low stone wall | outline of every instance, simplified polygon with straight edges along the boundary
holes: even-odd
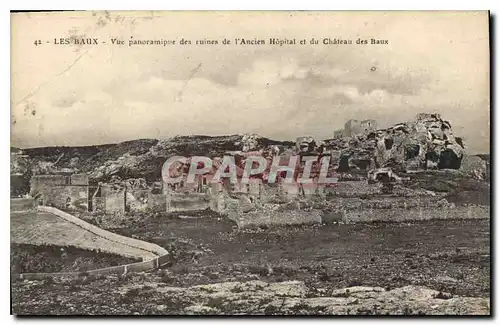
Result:
[[[279,210],[266,212],[260,211],[254,211],[246,213],[236,212],[227,214],[229,218],[237,224],[238,228],[243,228],[263,226],[297,225],[304,224],[322,224],[322,214],[321,210],[303,211],[298,210],[280,211]]]
[[[143,211],[148,208],[149,204],[149,189],[128,189],[126,192],[126,210],[138,212]]]
[[[271,202],[277,198],[281,196],[281,190],[279,184],[275,183],[270,185],[267,184],[261,187],[261,193],[260,198],[263,203],[267,203]]]
[[[41,194],[41,199],[45,205],[49,205],[61,208],[65,208],[69,204],[76,207],[87,209],[88,195],[88,176],[83,174],[78,174],[73,176],[57,175],[35,175],[31,177],[30,186],[32,192],[37,192]]]
[[[149,193],[148,196],[148,208],[151,209],[162,212],[166,212],[167,210],[167,198],[165,194],[155,194]]]
[[[340,210],[330,211],[313,210],[309,211],[295,210],[283,211],[278,208],[274,210],[270,208],[256,210],[246,213],[236,209],[231,210],[227,215],[229,219],[233,220],[239,228],[259,226],[293,225],[304,224],[317,224],[371,222],[377,221],[398,222],[403,222],[429,220],[458,219],[486,219],[490,217],[490,207],[486,206],[472,206],[444,207],[436,207],[400,208],[396,207],[384,209],[360,209],[345,211]]]
[[[209,196],[209,208],[213,211],[225,216],[231,213],[241,210],[241,201],[237,198],[230,197],[227,193],[220,192],[216,195]]]
[[[183,193],[179,194],[173,192],[167,199],[169,200],[168,204],[169,212],[184,211],[204,210],[210,207],[210,201],[207,195],[203,193],[191,193],[187,194]]]
[[[170,255],[166,255],[160,256],[150,260],[129,264],[98,269],[81,272],[48,273],[34,273],[12,274],[11,277],[18,279],[44,279],[54,277],[64,277],[77,278],[86,275],[92,275],[96,276],[101,275],[116,274],[123,275],[129,273],[146,272],[157,268],[164,265],[170,261]]]
[[[72,206],[80,206],[84,209],[87,210],[88,194],[88,186],[81,186],[67,185],[65,186],[60,186],[40,187],[38,190],[42,195],[43,204],[48,205],[60,208],[65,208],[68,204]]]
[[[100,197],[93,197],[92,200],[92,211],[95,211],[104,212],[104,199]]]
[[[154,254],[155,255],[160,256],[168,254],[166,250],[158,245],[127,237],[123,236],[110,232],[88,223],[72,215],[55,208],[51,207],[42,206],[38,206],[39,211],[47,212],[53,214],[86,230],[96,235],[104,238],[108,240],[122,244],[128,246],[140,249]]]
[[[470,206],[447,207],[435,208],[428,208],[424,207],[407,209],[401,208],[377,209],[368,209],[364,210],[340,212],[342,216],[342,222],[346,223],[359,222],[385,221],[398,222],[428,220],[457,219],[486,219],[490,218],[490,206]]]
[[[103,186],[101,189],[102,198],[104,199],[104,209],[105,213],[117,213],[123,216],[125,212],[126,198],[126,192],[124,188],[117,190],[114,189],[109,186]]]

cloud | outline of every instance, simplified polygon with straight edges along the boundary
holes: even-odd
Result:
[[[61,74],[83,51],[76,53],[71,49],[62,48],[55,57],[48,47],[37,48],[37,56],[16,56],[13,72],[17,82],[13,92],[13,102],[43,85],[29,100],[37,115],[27,114],[22,104],[12,110],[16,123],[12,128],[13,143],[22,146],[89,144],[106,143],[146,137],[165,137],[181,134],[223,134],[253,132],[279,139],[291,139],[304,134],[328,138],[350,118],[376,118],[382,126],[410,119],[419,111],[439,111],[476,143],[481,143],[477,131],[488,127],[488,88],[487,41],[475,40],[475,34],[461,20],[446,16],[424,23],[416,23],[403,14],[379,23],[376,14],[363,14],[363,20],[323,14],[304,16],[301,26],[292,23],[294,17],[275,15],[241,16],[238,25],[228,31],[227,24],[234,16],[221,14],[214,17],[203,16],[189,22],[198,27],[187,29],[184,24],[173,24],[169,15],[169,35],[182,35],[186,38],[207,38],[201,31],[210,28],[210,37],[280,37],[294,35],[298,38],[321,38],[332,33],[332,26],[341,27],[343,37],[381,37],[390,39],[390,45],[383,47],[336,46],[246,47],[201,47],[191,46],[148,48],[93,47],[68,71]],[[132,19],[116,24],[110,22],[98,29],[99,37],[129,37],[132,30],[135,38],[168,37],[156,31],[168,21],[163,17],[129,23]],[[58,23],[49,19],[45,36],[51,38],[54,29],[70,30],[75,23],[61,19]],[[14,46],[20,53],[32,53],[22,42]],[[80,28],[87,35],[94,33],[95,18],[90,29]],[[469,126],[471,114],[475,117],[474,127]],[[473,40],[465,44],[455,40]],[[438,29],[443,31],[443,35],[433,33]],[[407,38],[409,29],[414,37]],[[264,25],[268,20],[276,23]]]
[[[65,138],[68,144],[106,143],[146,137],[162,138],[179,134],[226,134],[252,132],[281,139],[290,139],[305,133],[319,137],[328,138],[350,118],[377,118],[388,124],[413,117],[416,108],[436,104],[433,92],[425,89],[426,83],[418,83],[414,86],[414,80],[399,75],[393,78],[389,75],[379,76],[368,71],[363,78],[359,69],[328,68],[324,63],[307,66],[294,56],[284,59],[271,57],[256,59],[251,67],[239,71],[236,85],[224,85],[209,78],[195,76],[191,79],[168,79],[154,75],[147,76],[138,69],[128,69],[124,73],[105,75],[95,84],[81,84],[76,87],[62,78],[34,98],[38,112],[44,116],[42,120],[23,115],[17,117],[16,131],[27,137],[35,135],[27,129],[39,129],[42,122],[44,132],[37,137],[46,139],[45,143],[61,143],[61,134],[72,134],[71,138]],[[389,86],[400,82],[399,88]],[[398,91],[414,87],[413,91]]]

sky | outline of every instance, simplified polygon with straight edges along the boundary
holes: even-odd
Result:
[[[326,140],[349,119],[375,119],[381,128],[412,119],[418,112],[437,112],[451,122],[455,135],[464,137],[469,153],[489,153],[489,32],[487,12],[172,12],[81,12],[77,13],[24,13],[11,15],[11,145],[22,148],[61,145],[71,146],[110,143],[142,138],[164,138],[192,134],[219,135],[251,132],[278,140],[294,140],[299,136],[311,136]],[[234,45],[234,38],[257,39],[296,39],[296,45]],[[54,38],[97,38],[106,45],[54,45]],[[162,39],[176,41],[177,45],[127,45],[132,36],[136,40]],[[219,45],[178,45],[180,38],[191,40],[219,40]],[[357,38],[389,40],[386,45],[356,45]],[[324,38],[353,40],[353,45],[324,45]],[[111,38],[125,40],[125,46],[111,45]],[[224,37],[232,42],[228,45],[220,44]],[[316,45],[309,44],[312,38],[320,42]],[[42,44],[34,46],[35,40],[41,40]]]

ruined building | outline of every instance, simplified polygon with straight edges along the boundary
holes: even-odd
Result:
[[[87,209],[88,205],[89,177],[84,174],[75,174],[73,175],[35,175],[31,177],[30,186],[31,195],[36,199],[39,204],[52,206],[65,209],[70,208],[74,208]]]
[[[345,123],[343,136],[346,137],[351,137],[355,135],[359,135],[374,131],[377,129],[377,122],[374,120],[369,119],[360,121],[358,120],[351,119]]]
[[[345,130],[342,129],[334,131],[334,139],[338,139],[343,137],[344,133],[344,131]]]
[[[126,210],[126,187],[115,184],[110,184],[100,183],[95,191],[92,196],[92,210],[107,213],[120,213],[124,214]]]
[[[341,150],[341,165],[345,167],[343,171],[364,170],[374,167],[390,167],[397,171],[432,169],[459,169],[465,152],[465,147],[462,139],[455,136],[450,123],[437,114],[419,113],[413,121],[399,123],[386,129],[375,130],[365,133],[354,138],[341,138],[328,141],[327,146],[328,150]],[[349,125],[353,126],[352,121]]]
[[[334,131],[334,139],[337,139],[345,137],[352,137],[356,135],[362,135],[371,132],[375,131],[377,128],[377,121],[370,119],[360,121],[355,119],[351,119],[346,122],[343,129],[338,130]]]
[[[114,177],[107,183],[99,183],[97,188],[93,188],[90,209],[88,210],[102,212],[106,214],[123,214],[130,211],[143,211],[147,209],[152,209],[156,211],[167,211],[167,197],[163,192],[162,182],[156,182],[149,186],[143,178],[122,180],[118,177]]]

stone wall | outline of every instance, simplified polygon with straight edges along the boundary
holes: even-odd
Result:
[[[31,186],[35,188],[45,187],[50,186],[61,186],[65,185],[84,186],[89,186],[89,180],[87,174],[75,174],[73,175],[36,175],[32,176],[31,181]]]
[[[54,206],[60,208],[67,209],[65,208],[79,207],[83,209],[83,210],[87,210],[88,202],[88,187],[82,186],[54,186],[45,188],[42,193],[44,197],[43,202],[46,205]]]
[[[60,175],[34,175],[31,179],[31,188],[33,189],[37,189],[45,187],[56,186],[70,185],[70,180],[71,180],[70,176]]]
[[[89,184],[89,179],[88,175],[84,174],[73,174],[75,175],[71,175],[70,178],[71,185],[75,185],[88,186]]]
[[[167,196],[167,204],[169,212],[181,211],[185,211],[204,210],[210,207],[210,200],[209,196],[203,193],[172,193]]]
[[[93,197],[92,200],[92,210],[95,211],[99,211],[104,212],[104,199],[100,197]]]
[[[155,194],[149,193],[148,196],[148,208],[157,211],[162,212],[166,212],[167,210],[167,196],[163,194]]]
[[[93,275],[99,275],[114,274],[123,275],[129,273],[136,273],[149,271],[157,268],[164,265],[170,261],[171,256],[167,254],[149,260],[123,265],[115,266],[104,268],[91,270],[84,272],[75,272],[53,273],[32,273],[16,274],[12,274],[13,277],[19,279],[45,279],[47,278],[65,276],[63,277],[77,278],[82,276],[82,274]]]
[[[71,176],[61,175],[36,175],[32,176],[30,184],[32,194],[39,193],[40,195],[39,202],[43,204],[65,209],[68,208],[81,208],[86,210],[88,206],[88,199],[89,195],[88,190],[88,176],[83,174],[76,174]]]
[[[264,186],[261,179],[249,179],[248,183],[242,183],[239,181],[235,184],[230,184],[231,192],[234,193],[241,193],[251,195],[257,197],[261,195],[262,187]],[[218,192],[222,190],[222,184],[211,184],[209,188],[210,192]]]
[[[264,203],[273,202],[282,197],[280,184],[276,183],[272,184],[267,184],[262,186],[261,191],[261,201]]]
[[[395,207],[384,209],[360,209],[345,211],[341,209],[330,211],[323,211],[318,209],[308,210],[302,210],[294,209],[284,210],[276,205],[275,207],[269,206],[264,209],[259,209],[245,213],[238,209],[234,209],[228,214],[228,218],[232,220],[237,224],[239,228],[244,228],[258,226],[269,226],[330,223],[334,222],[341,223],[372,222],[376,221],[389,222],[404,222],[428,220],[455,219],[486,219],[490,217],[490,208],[486,206],[433,207],[421,207],[403,208]]]
[[[369,132],[377,130],[378,126],[376,121],[372,119],[369,119],[361,121],[361,126],[362,132]]]
[[[92,199],[92,203],[93,211],[101,211],[107,214],[125,215],[123,214],[128,211],[139,212],[148,209],[155,209],[156,211],[163,212],[167,211],[167,194],[153,194],[150,189],[137,189],[118,186],[114,186],[111,184],[101,184],[100,189]]]
[[[228,214],[228,217],[236,223],[239,228],[243,228],[263,226],[297,225],[300,224],[320,224],[322,221],[322,212],[319,210],[304,211],[292,209],[284,211],[280,211],[279,209],[274,209],[270,208],[267,212],[261,210],[244,213],[240,212]]]
[[[334,135],[333,138],[336,139],[342,138],[344,135],[344,130],[342,129],[340,130],[338,130],[334,131]]]
[[[437,114],[419,114],[415,120],[396,124],[385,129],[380,129],[365,133],[362,121],[349,121],[346,125],[346,133],[344,138],[338,139],[331,139],[325,142],[326,151],[341,150],[342,156],[348,159],[342,172],[356,171],[357,169],[364,170],[368,167],[372,168],[391,167],[395,172],[428,169],[459,169],[465,150],[465,146],[462,138],[454,135],[450,123],[444,120]],[[342,158],[340,162],[343,167]],[[351,136],[360,133],[355,137]]]
[[[283,194],[285,198],[291,199],[300,196],[309,196],[320,195],[324,193],[325,191],[324,185],[314,183],[310,184],[304,184],[300,185],[296,183],[287,184],[283,183],[285,184],[281,184],[281,188],[280,190]]]
[[[355,135],[360,135],[371,131],[375,131],[377,128],[377,122],[374,120],[361,120],[363,121],[356,120],[350,119],[352,120],[347,121],[344,126],[344,132],[343,136],[346,137],[351,137]]]
[[[226,215],[232,211],[236,211],[241,207],[241,203],[238,199],[230,197],[227,193],[220,192],[216,195],[209,196],[209,208],[214,211],[222,215]]]
[[[138,212],[143,211],[149,207],[149,194],[150,190],[146,189],[127,189],[126,194],[126,210]]]
[[[123,214],[125,213],[126,199],[126,192],[125,188],[114,189],[109,186],[103,185],[101,189],[101,196],[103,200],[104,208],[104,213],[116,213]]]
[[[414,208],[407,209],[401,208],[379,209],[371,209],[352,211],[342,213],[342,219],[344,223],[359,222],[386,221],[396,222],[428,220],[445,219],[486,219],[490,217],[490,208],[486,206],[460,206],[451,208],[447,207],[436,208],[434,207],[430,208],[426,207]]]

